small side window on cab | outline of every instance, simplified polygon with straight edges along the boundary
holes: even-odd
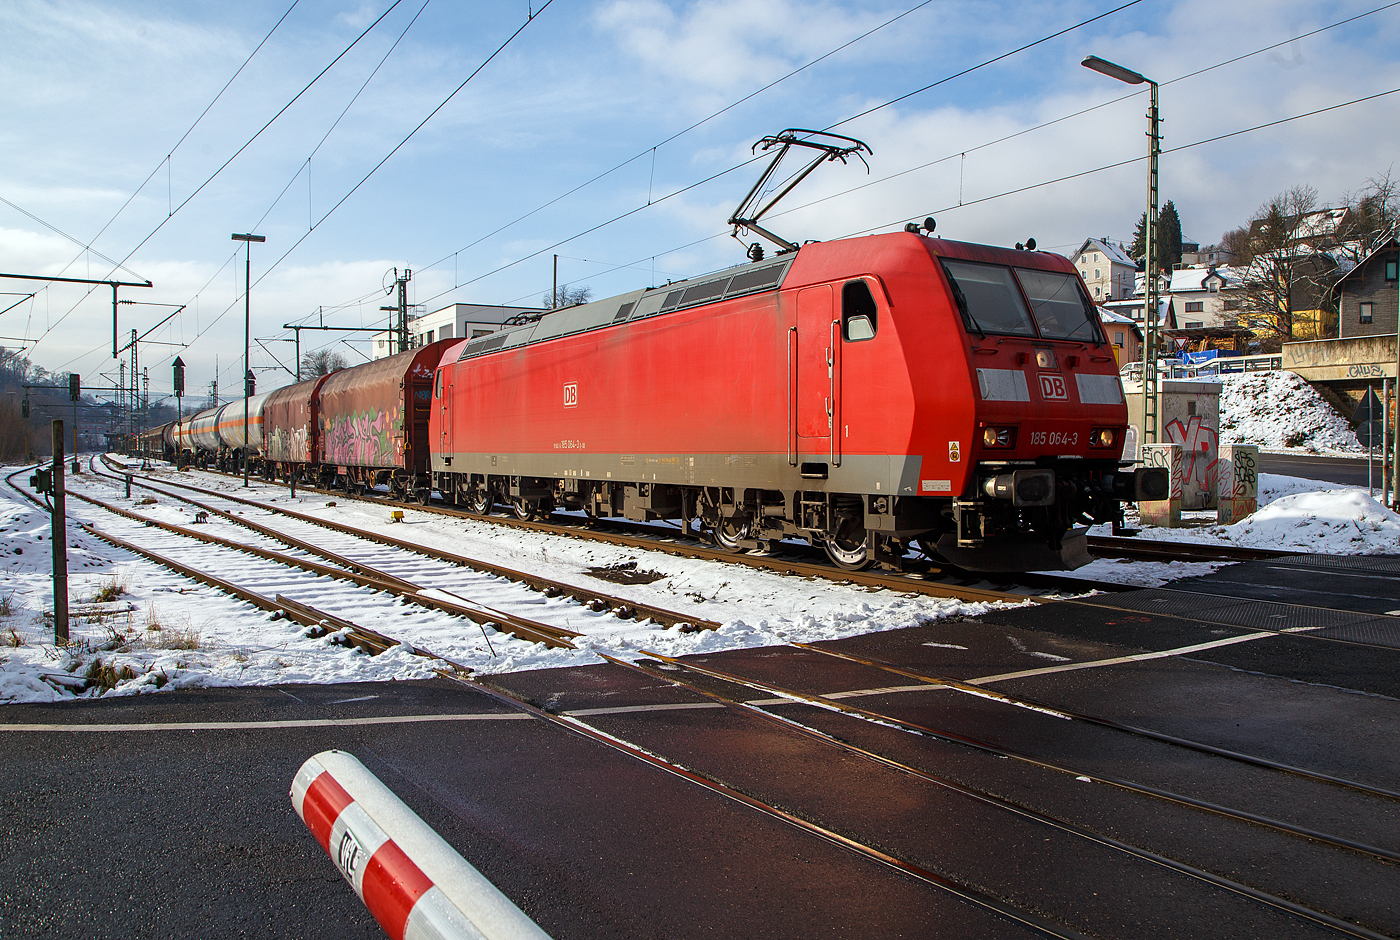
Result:
[[[434,397],[439,399],[442,397],[443,379],[443,373],[442,369],[438,369],[436,375]]]
[[[877,331],[877,308],[868,284],[865,280],[852,280],[842,286],[842,328],[843,338],[850,343],[873,339]]]

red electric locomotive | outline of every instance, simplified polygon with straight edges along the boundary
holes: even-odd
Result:
[[[1119,463],[1128,418],[1114,357],[1083,284],[1069,261],[1054,254],[959,243],[908,232],[806,244],[777,258],[550,313],[533,323],[447,347],[435,377],[429,435],[434,485],[446,499],[486,513],[499,500],[527,516],[560,506],[637,520],[672,519],[734,551],[764,550],[781,538],[798,537],[823,545],[836,565],[854,569],[878,562],[898,566],[912,547],[974,570],[1005,571],[1075,567],[1087,561],[1083,525],[1120,518],[1122,500],[1138,498],[1157,478]]]

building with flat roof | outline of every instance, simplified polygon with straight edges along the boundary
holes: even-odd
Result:
[[[535,307],[507,306],[455,303],[409,320],[409,341],[414,347],[444,339],[468,339],[499,331],[508,319],[521,314],[537,314],[545,311]],[[398,352],[397,331],[385,330],[371,336],[371,359],[383,358]]]

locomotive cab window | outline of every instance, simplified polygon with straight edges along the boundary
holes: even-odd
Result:
[[[1080,288],[1078,280],[1071,275],[1017,267],[1016,274],[1028,299],[1041,336],[1047,339],[1072,340],[1096,343],[1100,341],[1094,320],[1092,303]]]
[[[843,338],[849,342],[865,341],[875,337],[877,330],[877,308],[867,282],[863,280],[855,280],[845,283],[842,289],[842,326]]]
[[[953,296],[969,330],[984,335],[988,333],[1036,336],[1029,313],[1010,269],[1004,266],[943,260],[943,265]]]
[[[443,376],[443,371],[439,368],[436,373],[435,380],[434,398],[442,398]]]

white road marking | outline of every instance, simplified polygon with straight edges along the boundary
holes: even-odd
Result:
[[[293,728],[337,727],[455,721],[530,720],[535,716],[524,713],[412,715],[341,719],[314,719],[269,721],[116,723],[74,724],[0,723],[0,732],[139,732],[162,731],[246,730]],[[982,685],[1013,679],[1172,657],[1289,633],[1320,629],[1315,627],[1300,627],[1281,631],[1252,633],[1173,649],[1021,671],[965,680],[965,684]],[[666,711],[724,708],[720,702],[694,702],[610,707],[572,710],[561,714],[574,717]],[[895,686],[827,693],[822,698],[843,699],[906,692],[947,690],[946,686],[927,683]],[[789,698],[754,699],[745,704],[757,706],[803,703]]]
[[[454,721],[525,720],[533,717],[524,713],[486,713],[482,714],[450,714],[389,716],[358,718],[255,721],[63,724],[55,723],[0,723],[0,732],[139,732],[164,731],[245,730],[296,728],[338,727]]]
[[[967,684],[981,685],[1018,678],[1034,676],[1171,657],[1264,638],[1275,637],[1281,633],[1301,631],[1295,629],[1283,631],[1247,634],[1169,650],[1137,654],[1100,660],[1046,667],[965,680]]]
[[[562,714],[572,717],[635,713],[657,711],[703,709],[723,708],[723,704],[716,702],[696,702],[694,703],[678,703],[626,706],[605,707],[585,709],[569,710]]]

